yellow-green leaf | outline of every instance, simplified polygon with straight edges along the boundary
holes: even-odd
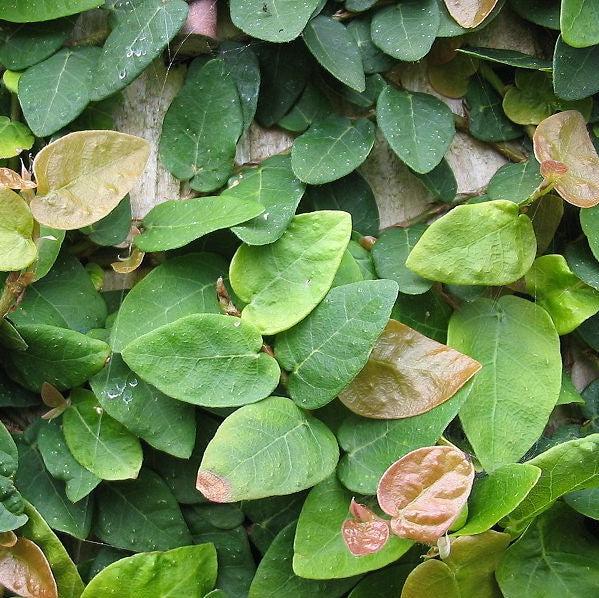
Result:
[[[24,200],[17,194],[9,189],[0,189],[0,271],[15,271],[23,269],[33,262],[37,254],[37,250],[32,238],[34,222],[29,208]]]

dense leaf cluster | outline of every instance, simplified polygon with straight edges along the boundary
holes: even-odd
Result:
[[[0,418],[0,586],[23,598],[214,596],[465,598],[595,596],[599,585],[599,230],[599,6],[587,0],[0,0]],[[118,130],[130,96],[138,81],[154,71],[182,81],[152,136],[158,144]],[[137,198],[149,160],[181,182],[181,197],[151,197],[152,209],[141,214]],[[288,148],[244,163],[247,138],[273,134]],[[384,228],[378,211],[389,186],[398,185],[396,214],[415,214]],[[475,191],[468,181],[490,154],[505,163]],[[395,170],[384,183],[373,173],[384,158]]]

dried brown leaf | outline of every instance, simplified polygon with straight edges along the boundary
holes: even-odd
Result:
[[[449,13],[458,24],[465,28],[474,28],[481,24],[494,8],[499,0],[444,0]]]
[[[448,530],[459,515],[469,496],[474,478],[474,468],[468,456],[458,449],[450,446],[434,446],[421,448],[410,452],[390,466],[380,479],[377,491],[378,502],[383,511],[392,516],[391,529],[398,536],[433,545]]]
[[[455,350],[425,336],[398,321],[390,320],[377,342],[365,367],[339,397],[350,410],[364,417],[383,419],[394,419],[410,417],[427,412],[452,397],[481,367],[477,361]]]
[[[576,206],[586,208],[599,204],[599,157],[589,136],[584,118],[578,111],[570,110],[555,114],[544,120],[538,125],[533,137],[534,153],[541,166],[542,172],[548,179],[555,183],[555,190],[567,201]]]
[[[350,552],[355,556],[363,556],[375,553],[382,549],[388,541],[389,535],[389,526],[388,522],[379,517],[365,506],[352,499],[350,506],[350,514],[353,517],[345,520],[342,526],[342,536]]]
[[[49,564],[44,554],[38,546],[26,538],[19,538],[13,546],[0,548],[0,584],[12,592],[24,598],[58,598],[58,590]]]
[[[0,188],[8,188],[16,190],[31,189],[35,188],[36,184],[29,180],[24,179],[15,171],[5,167],[0,167]]]

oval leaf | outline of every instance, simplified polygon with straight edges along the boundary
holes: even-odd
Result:
[[[31,212],[26,202],[17,194],[9,189],[0,189],[0,271],[17,271],[25,268],[33,262],[37,255],[37,248],[32,239],[34,222]]]
[[[474,477],[474,468],[468,456],[455,447],[443,446],[420,448],[409,453],[389,467],[380,480],[377,490],[378,501],[383,511],[392,516],[391,529],[396,535],[424,543],[434,544],[451,526],[466,503],[471,490]]]
[[[382,549],[386,544],[389,538],[389,526],[388,522],[379,517],[368,508],[356,502],[353,498],[350,507],[350,513],[352,517],[344,521],[342,528],[342,534],[344,541],[351,553],[355,556],[364,556],[375,553]]]
[[[197,487],[205,497],[214,502],[233,502],[289,494],[315,485],[334,471],[339,455],[337,443],[331,431],[321,422],[299,408],[289,398],[271,397],[254,405],[245,405],[226,418],[207,447],[197,477]]]
[[[392,419],[410,417],[424,413],[451,398],[481,367],[477,361],[429,338],[395,320],[390,320],[379,338],[365,367],[340,395],[341,401],[353,412],[369,418]]]
[[[493,10],[499,0],[444,0],[446,6],[449,12],[458,24],[466,28],[474,28],[481,24],[485,19]]]
[[[69,134],[46,146],[36,156],[33,167],[39,194],[31,201],[31,210],[36,220],[50,227],[69,230],[89,225],[109,214],[132,188],[143,172],[150,150],[148,142],[141,138],[113,131],[82,131]]]

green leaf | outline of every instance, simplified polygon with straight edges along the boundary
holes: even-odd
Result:
[[[390,146],[400,159],[416,172],[423,174],[431,171],[441,162],[455,134],[453,115],[449,107],[440,100],[429,94],[401,91],[388,86],[380,94],[377,105],[377,122]]]
[[[101,6],[105,0],[63,0],[51,2],[47,0],[30,0],[23,2],[12,0],[1,0],[0,6],[3,20],[20,23],[24,23],[46,21],[78,13]]]
[[[451,317],[448,334],[448,344],[478,360],[484,366],[471,384],[460,391],[467,398],[460,411],[460,420],[475,453],[487,471],[491,471],[505,464],[519,460],[541,434],[559,395],[562,369],[558,335],[548,314],[541,308],[523,299],[513,296],[503,296],[497,301],[480,299],[473,303],[464,305]]]
[[[446,343],[448,322],[453,310],[438,294],[431,290],[421,295],[413,296],[400,294],[392,311],[392,318],[406,324],[421,333],[441,343]]]
[[[582,281],[593,288],[599,291],[599,264],[589,248],[589,244],[585,238],[580,239],[567,245],[565,251],[565,256],[568,266],[577,277]],[[581,210],[581,214],[592,210],[594,209],[590,208],[587,210]]]
[[[308,81],[300,97],[287,114],[278,120],[277,125],[290,131],[300,133],[305,131],[313,122],[324,119],[331,111],[331,105],[330,101],[315,84]]]
[[[452,169],[444,157],[437,166],[427,173],[422,174],[418,173],[414,173],[424,184],[427,189],[437,198],[444,203],[451,203],[455,199],[458,189],[456,179]]]
[[[36,244],[38,252],[34,282],[46,276],[56,261],[65,237],[65,231],[48,227],[44,225],[40,225],[39,236],[36,240]]]
[[[32,505],[25,503],[25,512],[30,519],[20,531],[21,535],[33,541],[41,548],[49,563],[59,591],[60,598],[80,598],[84,586],[76,566],[60,541],[41,516]]]
[[[309,314],[329,290],[348,243],[351,231],[351,219],[348,213],[335,211],[320,211],[295,216],[286,231],[277,242],[264,246],[241,245],[233,257],[230,268],[230,278],[233,289],[242,301],[247,303],[242,312],[243,321],[253,325],[263,334],[270,335],[288,329]]]
[[[349,414],[342,422],[337,433],[339,444],[345,452],[340,461],[337,471],[338,478],[350,491],[375,495],[379,480],[387,468],[400,458],[413,450],[435,444],[451,421],[455,418],[464,399],[459,397],[450,399],[426,413],[407,418],[392,420],[376,420]]]
[[[338,210],[350,213],[352,217],[352,229],[364,235],[377,235],[380,227],[379,210],[372,190],[369,184],[358,172],[354,171],[342,178],[324,185],[310,186],[306,189],[306,194],[302,204],[305,209],[310,211],[323,210]]]
[[[74,505],[66,496],[63,483],[53,478],[46,469],[40,453],[34,448],[21,439],[17,439],[17,445],[19,452],[19,467],[15,481],[15,485],[25,499],[31,502],[49,526],[58,531],[64,532],[81,539],[87,538],[90,530],[93,507],[92,497],[87,496]]]
[[[583,231],[587,238],[589,246],[595,258],[599,261],[599,206],[586,209],[580,209],[580,221]]]
[[[114,131],[82,131],[69,134],[46,146],[36,156],[33,167],[37,185],[37,195],[30,204],[33,215],[39,223],[54,228],[65,230],[80,228],[93,223],[108,215],[134,186],[145,167],[150,151],[150,144],[141,138]]]
[[[15,71],[23,70],[49,57],[61,47],[68,37],[74,24],[72,19],[61,19],[63,20],[24,25],[8,26],[0,32],[0,62],[8,69]]]
[[[599,583],[599,570],[597,563],[599,556],[599,541],[585,526],[584,518],[574,513],[566,505],[556,505],[551,511],[538,517],[520,538],[508,548],[495,574],[504,598],[520,598],[524,588],[533,588],[533,593],[528,594],[550,598],[560,598],[593,595]]]
[[[0,159],[9,158],[16,156],[24,150],[29,149],[33,146],[34,141],[34,137],[28,127],[21,123],[16,121],[12,121],[6,116],[0,116]]]
[[[585,401],[579,393],[572,381],[570,376],[564,371],[562,374],[562,380],[560,394],[557,405],[561,405],[575,403],[579,403],[584,405]]]
[[[423,2],[416,0],[408,0],[376,12],[371,24],[372,42],[387,54],[401,61],[412,62],[419,60],[428,54],[435,39],[440,23],[440,15],[437,0],[427,0]]]
[[[572,47],[582,48],[599,44],[599,6],[592,0],[564,0],[561,5],[560,24],[563,40]]]
[[[587,517],[597,520],[599,519],[599,488],[591,488],[574,492],[564,495],[564,502],[578,512]]]
[[[198,473],[197,488],[212,502],[234,502],[238,500],[251,500],[269,496],[289,494],[315,485],[333,472],[339,457],[337,442],[329,429],[321,422],[299,408],[289,398],[271,397],[258,403],[242,407],[226,418],[207,447]]]
[[[119,352],[133,340],[166,324],[172,323],[181,318],[196,313],[220,313],[215,287],[217,279],[226,275],[227,267],[226,261],[218,255],[209,253],[192,253],[170,259],[155,268],[132,288],[123,301],[111,330],[110,341],[114,351]]]
[[[42,279],[28,287],[24,298],[17,309],[10,313],[10,318],[17,327],[40,324],[75,330],[84,333],[93,328],[101,328],[104,324],[107,313],[105,301],[95,289],[89,275],[77,259],[65,253],[56,262],[48,274]]]
[[[552,69],[552,62],[541,58],[510,49],[479,47],[466,47],[457,49],[458,52],[493,63],[512,66],[518,68],[525,69],[538,70],[550,72]]]
[[[25,268],[33,262],[37,255],[37,249],[32,237],[34,223],[31,212],[26,202],[14,191],[5,188],[0,190],[0,271],[17,271]]]
[[[553,239],[564,213],[564,202],[561,197],[555,194],[548,194],[541,197],[529,207],[527,212],[532,222],[537,240],[537,255],[544,253],[552,243]]]
[[[162,478],[149,469],[141,469],[138,479],[104,484],[96,491],[97,501],[97,510],[94,528],[94,532],[100,540],[118,548],[141,552],[157,550],[168,550],[191,544],[192,539],[177,502]]]
[[[164,50],[185,22],[188,12],[188,5],[182,0],[146,0],[119,20],[104,44],[94,77],[91,99],[95,101],[101,100],[124,88],[140,75]]]
[[[241,102],[235,81],[225,61],[219,58],[209,61],[201,68],[190,73],[183,87],[171,104],[164,118],[160,140],[159,153],[161,162],[178,179],[190,182],[190,188],[207,193],[221,187],[232,173],[237,142],[243,130],[244,120]]]
[[[136,436],[142,439],[155,448],[179,458],[189,458],[195,442],[196,431],[194,411],[193,407],[172,399],[135,376],[119,355],[114,354],[107,367],[91,379],[90,383],[100,405],[109,416],[121,424]]]
[[[77,48],[65,48],[42,62],[28,69],[20,79],[18,93],[24,116],[32,132],[39,137],[47,137],[58,131],[79,116],[89,102],[92,82],[95,72],[95,66],[101,51],[95,47],[79,47]]]
[[[511,201],[497,200],[476,204],[458,206],[428,227],[407,258],[406,266],[424,278],[452,284],[475,285],[503,285],[511,283],[522,277],[531,267],[535,257],[537,247],[532,224],[528,216],[519,213],[519,207]]]
[[[426,225],[421,224],[405,228],[388,228],[381,233],[371,251],[373,261],[378,275],[382,278],[386,278],[397,282],[401,293],[416,295],[424,293],[430,289],[433,283],[424,279],[407,268],[405,264],[408,256],[426,229]]]
[[[291,160],[289,155],[279,155],[266,159],[256,168],[243,171],[231,186],[222,193],[220,197],[230,197],[241,201],[250,200],[264,206],[264,212],[245,223],[232,229],[235,234],[244,242],[250,245],[263,245],[272,243],[281,237],[293,217],[305,190],[305,185],[296,178],[291,168]]]
[[[303,30],[312,14],[319,4],[318,0],[232,0],[230,8],[232,21],[234,25],[253,37],[272,42],[288,42],[296,38]]]
[[[27,349],[27,344],[10,321],[4,318],[0,320],[0,346],[6,349],[22,351]]]
[[[537,483],[526,497],[514,511],[500,523],[516,531],[521,531],[532,519],[548,509],[560,497],[570,492],[599,486],[599,462],[596,457],[599,452],[599,434],[592,434],[583,438],[567,441],[551,448],[526,462],[541,469],[541,475]]]
[[[222,197],[205,197],[183,200],[173,200],[158,204],[146,215],[143,221],[143,233],[135,237],[135,245],[140,249],[147,252],[168,250],[181,247],[209,233],[243,223],[263,213],[265,209],[263,204],[250,200],[244,200],[223,195]]]
[[[320,581],[307,579],[297,576],[292,570],[293,545],[297,523],[293,522],[286,526],[275,538],[260,563],[250,589],[249,598],[274,598],[282,596],[294,596],[298,598],[338,598],[346,594],[349,589],[355,585],[357,578],[353,577],[341,580]]]
[[[226,407],[244,405],[267,397],[277,387],[280,371],[275,359],[261,351],[263,338],[251,324],[230,316],[214,314],[194,314],[158,328],[132,341],[122,352],[123,359],[136,374],[169,396],[193,404],[214,407]]]
[[[373,42],[371,34],[371,17],[367,15],[362,18],[354,18],[347,24],[347,29],[354,38],[358,46],[361,56],[363,69],[366,74],[384,72],[390,69],[396,64],[395,60],[388,55],[383,53]]]
[[[40,398],[26,389],[10,380],[2,369],[0,369],[0,407],[12,407],[21,408],[35,406],[40,404]]]
[[[315,409],[331,401],[359,372],[365,364],[372,348],[388,321],[393,304],[397,295],[397,285],[390,280],[366,281],[335,287],[306,319],[276,337],[275,354],[281,366],[290,372],[287,387],[291,398],[299,405],[308,409]]]
[[[412,545],[411,541],[392,536],[384,548],[377,553],[357,558],[350,553],[342,537],[341,530],[343,522],[347,517],[352,494],[341,486],[335,476],[331,476],[313,488],[306,499],[298,522],[294,545],[293,569],[295,574],[301,577],[312,579],[333,579],[350,577],[381,568],[401,557]]]
[[[351,88],[359,92],[364,91],[366,87],[361,55],[356,41],[343,24],[327,16],[319,15],[309,21],[302,35],[307,47],[321,65],[337,79]]]
[[[599,291],[587,285],[578,278],[569,268],[565,258],[561,255],[545,255],[536,259],[533,265],[525,277],[525,284],[526,292],[535,298],[536,303],[545,309],[551,317],[558,333],[562,335],[573,331],[584,321],[599,311]]]
[[[76,503],[91,493],[102,480],[82,466],[73,456],[68,447],[61,427],[53,421],[41,423],[38,433],[38,448],[48,472],[55,478],[65,482],[66,495],[72,503]]]
[[[579,100],[590,96],[599,91],[599,72],[594,66],[599,58],[599,44],[585,48],[574,48],[565,43],[560,35],[557,41],[553,59],[553,82],[556,95],[564,100]]]
[[[514,463],[503,466],[486,476],[475,481],[468,503],[468,518],[466,524],[452,535],[457,536],[463,536],[479,534],[487,531],[503,518],[509,515],[525,498],[539,479],[541,472],[539,468],[529,464]]]
[[[375,128],[371,122],[366,119],[350,120],[349,118],[335,115],[313,123],[305,133],[296,139],[293,145],[291,154],[293,171],[298,178],[307,183],[318,185],[336,180],[350,173],[363,163],[373,147],[375,136]]]
[[[216,551],[213,544],[203,544],[194,546],[186,546],[163,552],[141,553],[118,561],[108,566],[92,579],[82,594],[82,598],[103,598],[116,593],[122,598],[137,598],[141,596],[173,596],[178,594],[193,598],[201,598],[215,586],[218,566]]]
[[[510,0],[510,8],[515,11],[518,15],[527,20],[538,25],[552,29],[560,30],[560,0],[528,0],[525,4],[519,0]]]
[[[108,215],[95,223],[82,229],[82,232],[88,236],[90,240],[98,245],[105,246],[116,245],[125,242],[130,231],[132,215],[130,198],[126,196]]]
[[[491,200],[508,200],[516,203],[520,203],[528,199],[543,182],[543,178],[540,173],[540,166],[534,157],[530,157],[527,161],[513,164],[505,164],[494,174],[489,183],[487,192]]]
[[[3,423],[0,422],[0,475],[13,478],[17,470],[18,462],[18,455],[17,448],[13,439]]]
[[[456,539],[451,542],[451,551],[442,561],[434,559],[426,560],[420,564],[408,575],[402,590],[402,598],[435,598],[441,595],[447,598],[458,598],[465,596],[495,597],[500,595],[495,576],[495,571],[510,541],[510,537],[506,534],[494,531],[474,536],[468,536]]]
[[[508,119],[502,108],[502,98],[488,82],[474,78],[470,82],[465,100],[468,107],[469,125],[469,130],[472,136],[482,141],[491,142],[498,142],[516,139],[522,135],[522,130]]]
[[[81,385],[90,377],[102,369],[110,353],[108,344],[74,331],[47,325],[24,325],[17,329],[28,345],[28,350],[19,352],[13,352],[6,358],[11,367],[11,375],[20,384],[30,390],[38,392],[44,382],[49,382],[60,390],[71,388]]]
[[[118,480],[137,477],[142,461],[143,455],[139,440],[122,425],[104,412],[93,393],[82,389],[77,389],[71,393],[72,404],[65,412],[63,418],[63,432],[70,451],[77,461],[100,479],[111,480]]]

